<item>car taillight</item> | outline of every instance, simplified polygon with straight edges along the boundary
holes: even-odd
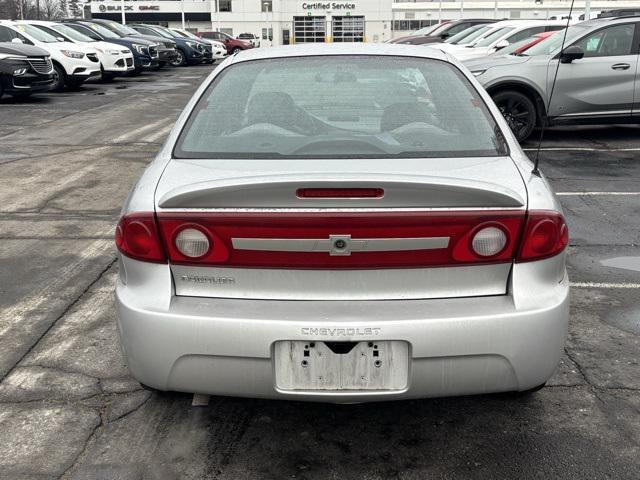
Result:
[[[158,212],[158,226],[163,239],[169,261],[176,264],[195,265],[216,265],[226,267],[340,269],[381,268],[412,268],[513,262],[518,250],[520,234],[523,229],[525,216],[523,211],[430,211],[426,212],[293,212],[286,213]]]
[[[560,213],[551,211],[530,211],[528,216],[522,239],[520,250],[517,261],[521,262],[537,260],[554,256],[562,252],[568,244],[569,239],[567,226],[564,218]]]
[[[166,258],[156,223],[154,213],[150,212],[137,212],[125,215],[120,219],[116,228],[115,238],[115,242],[118,249],[122,254],[135,259],[149,262],[166,263]]]

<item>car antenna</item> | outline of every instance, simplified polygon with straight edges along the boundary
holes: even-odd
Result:
[[[534,167],[531,173],[536,176],[540,176],[539,165],[539,157],[545,130],[546,122],[543,120],[540,132],[538,145],[536,151],[534,162]],[[567,26],[564,31],[559,55],[561,55],[564,49],[567,33],[572,15],[575,0],[572,0],[567,20]],[[551,106],[552,99],[558,73],[561,62],[561,60],[559,56],[554,76],[549,97],[548,105]]]

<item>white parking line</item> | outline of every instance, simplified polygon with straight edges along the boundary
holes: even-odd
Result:
[[[155,129],[160,127],[164,124],[168,122],[174,123],[171,119],[162,118],[162,119],[155,122],[151,123],[130,131],[117,137],[112,140],[112,143],[121,143],[128,142],[134,140],[141,140],[139,137],[146,131]]]
[[[570,286],[574,288],[584,288],[607,289],[640,289],[640,283],[618,283],[596,282],[570,282]]]
[[[595,191],[593,192],[556,192],[556,195],[561,196],[640,196],[640,192],[599,192]]]
[[[154,142],[164,137],[169,134],[169,133],[173,127],[173,123],[172,123],[160,129],[156,132],[152,134],[145,138],[145,141],[150,142]]]

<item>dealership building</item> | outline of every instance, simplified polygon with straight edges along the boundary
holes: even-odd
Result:
[[[253,33],[262,39],[262,46],[315,42],[383,42],[439,21],[466,18],[535,19],[560,18],[568,13],[571,2],[554,0],[491,1],[475,0],[449,1],[373,0],[322,1],[310,0],[191,0],[178,1],[168,0],[91,0],[91,14],[93,18],[103,18],[121,21],[123,5],[126,23],[138,22],[182,27],[183,16],[185,27],[193,32],[218,30],[235,37],[242,33]],[[607,9],[636,7],[635,1],[626,0],[598,0],[590,2],[592,13]],[[574,7],[575,18],[585,10],[585,0],[576,0]]]

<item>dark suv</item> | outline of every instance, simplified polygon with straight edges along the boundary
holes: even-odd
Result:
[[[128,47],[132,51],[134,58],[134,67],[133,74],[138,74],[143,70],[153,70],[158,68],[158,53],[156,43],[137,37],[122,37],[109,29],[99,24],[89,22],[85,20],[65,20],[64,23],[75,30],[91,38]]]
[[[237,53],[238,51],[253,48],[253,45],[250,43],[242,40],[236,39],[222,32],[216,31],[210,31],[208,32],[198,32],[196,33],[199,37],[218,41],[224,44],[227,50],[227,54]]]
[[[47,91],[53,87],[54,81],[54,71],[50,56],[45,50],[32,46],[8,42],[0,42],[0,98],[5,93],[17,97],[30,95],[31,93]]]
[[[442,42],[448,38],[478,24],[484,24],[495,23],[497,20],[489,19],[462,19],[441,24],[441,26],[432,31],[427,35],[411,35],[397,38],[390,41],[390,43],[412,44],[417,45],[440,42]]]
[[[212,51],[209,45],[200,40],[186,39],[163,27],[153,25],[139,24],[134,24],[129,26],[141,34],[146,36],[151,35],[158,35],[175,42],[176,46],[176,57],[171,65],[178,66],[193,65],[203,63],[212,63]]]
[[[176,43],[171,39],[166,38],[156,33],[152,34],[143,34],[135,30],[127,25],[123,25],[115,21],[100,19],[92,19],[91,22],[96,23],[104,27],[109,29],[122,37],[133,38],[141,38],[158,44],[158,59],[159,67],[173,63],[177,57],[176,48]]]

